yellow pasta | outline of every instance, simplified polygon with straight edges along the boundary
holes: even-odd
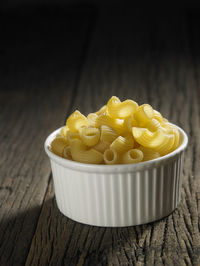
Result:
[[[109,148],[110,144],[110,143],[103,141],[99,141],[93,148],[98,151],[102,153],[107,149]]]
[[[161,125],[159,121],[154,118],[150,119],[146,124],[145,127],[151,131],[154,132],[159,129],[161,129]]]
[[[121,163],[125,164],[129,164],[141,162],[142,161],[144,156],[142,151],[138,149],[131,149],[129,150],[122,155],[121,159]]]
[[[68,142],[70,143],[71,140],[76,139],[80,139],[80,137],[79,132],[71,132],[69,131],[67,135]]]
[[[79,130],[78,129],[82,126],[86,126],[90,124],[89,123],[88,119],[77,110],[75,112],[71,114],[67,120],[66,124],[69,129],[71,132],[75,132]]]
[[[87,117],[89,124],[90,125],[91,125],[95,127],[96,125],[96,121],[98,117],[99,116],[95,113],[90,113],[90,115],[89,113]]]
[[[131,100],[126,100],[122,102],[121,102],[119,98],[115,96],[112,96],[108,102],[107,105],[107,111],[110,116],[114,118],[119,118],[123,119],[128,117],[134,113],[137,109],[138,108],[138,104],[135,102]]]
[[[160,122],[160,123],[164,122],[168,122],[168,120],[161,115],[161,113],[156,110],[154,110],[154,118]]]
[[[108,126],[102,125],[100,128],[101,134],[100,139],[102,142],[106,142],[110,143],[114,141],[118,136],[115,130]]]
[[[156,146],[156,151],[162,156],[167,154],[171,152],[173,148],[174,142],[175,139],[174,134],[170,134],[166,136],[168,136],[168,139],[167,140],[162,142],[162,144],[157,147]]]
[[[56,137],[51,143],[51,148],[52,152],[61,157],[63,156],[63,152],[64,148],[68,145],[67,140],[66,138],[62,137]]]
[[[170,123],[163,117],[161,113],[154,109],[148,104],[143,104],[139,106],[136,102],[129,100],[121,101],[117,96],[112,96],[108,101],[106,105],[102,106],[98,111],[88,114],[87,117],[82,114],[77,110],[71,114],[67,120],[65,125],[56,136],[56,138],[52,141],[50,149],[57,155],[66,159],[84,163],[99,164],[128,164],[151,160],[161,157],[177,149],[180,143],[180,133],[177,127]]]
[[[103,154],[94,149],[87,149],[87,147],[81,140],[77,139],[73,139],[70,143],[71,153],[72,159],[79,162],[86,163],[94,164],[98,164],[102,163],[103,159]]]
[[[107,113],[106,112],[107,106],[105,105],[99,109],[95,114],[99,115]]]
[[[131,115],[131,116],[124,119],[124,127],[125,127],[127,131],[131,132],[132,131],[132,127],[137,127],[138,125],[138,123],[134,116],[135,115]]]
[[[69,128],[66,126],[62,127],[62,128],[60,132],[60,135],[66,137],[67,137],[67,132],[68,134]]]
[[[104,125],[108,126],[112,128],[119,134],[120,134],[125,131],[123,124],[124,121],[119,119],[114,119],[110,117],[111,116],[104,114],[100,114],[102,115],[99,115],[96,121],[96,126],[99,127],[103,125]]]
[[[144,128],[133,127],[132,130],[133,135],[137,142],[141,145],[145,147],[152,148],[158,148],[164,142],[168,141],[169,137],[170,136],[162,131],[163,130],[158,129],[157,131],[153,132],[149,131],[148,129]]]
[[[178,148],[180,139],[180,134],[178,130],[179,129],[174,128],[174,135],[175,139],[174,140],[174,144],[172,148],[172,151]]]
[[[154,111],[152,107],[148,104],[144,104],[140,106],[139,107],[135,113],[134,112],[134,116],[138,122],[139,126],[145,126],[149,121],[150,120],[154,117]]]
[[[114,149],[115,150],[119,153],[123,153],[128,150],[133,148],[134,144],[134,140],[133,140],[132,136],[129,135],[129,136],[124,137],[120,136],[115,139],[110,146],[110,148]]]
[[[67,159],[71,159],[70,160],[72,159],[70,146],[66,146],[63,151],[63,157]]]
[[[104,161],[106,164],[110,164],[109,165],[118,163],[118,161],[119,157],[117,152],[115,152],[117,151],[111,148],[108,148],[110,149],[106,149],[104,152],[103,158],[104,156]]]
[[[100,131],[99,129],[94,127],[91,127],[87,126],[89,127],[84,127],[79,130],[80,137],[84,144],[86,144],[88,146],[93,146],[97,144],[99,140],[100,136]]]
[[[142,146],[140,146],[139,149],[140,150],[143,152],[143,161],[146,161],[155,159],[160,157],[160,154],[156,151],[152,149],[147,148]]]

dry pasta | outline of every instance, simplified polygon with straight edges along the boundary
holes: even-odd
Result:
[[[156,151],[152,149],[147,148],[142,146],[141,145],[138,149],[142,151],[143,153],[143,161],[146,161],[155,159],[160,157],[160,154]]]
[[[100,139],[102,142],[106,142],[110,143],[114,141],[118,136],[118,135],[115,130],[108,126],[102,125],[100,128],[101,134]]]
[[[52,152],[56,154],[57,155],[62,157],[63,156],[63,152],[64,148],[68,145],[68,142],[66,138],[62,137],[58,137],[54,139],[51,143],[51,148]]]
[[[131,132],[132,131],[132,127],[137,127],[138,126],[138,122],[137,121],[133,115],[130,116],[124,119],[124,127],[125,127],[127,131]]]
[[[99,140],[100,136],[100,130],[98,128],[92,127],[85,127],[81,128],[79,132],[81,140],[84,141],[82,142],[88,146],[93,146],[97,144]]]
[[[141,145],[148,148],[159,148],[164,142],[168,141],[169,137],[170,136],[162,131],[163,130],[158,129],[157,131],[153,132],[145,128],[133,127],[132,130],[133,135],[137,142]]]
[[[108,101],[107,106],[107,110],[109,115],[114,118],[121,118],[123,119],[130,116],[131,115],[137,110],[138,106],[139,105],[135,102],[131,100],[126,100],[122,102],[121,102],[119,98],[115,96],[112,96],[110,100]]]
[[[117,152],[115,152],[117,151],[111,148],[108,148],[110,149],[106,149],[104,152],[104,156],[103,154],[104,158],[104,162],[107,164],[114,164],[118,163],[118,159],[119,157]]]
[[[124,127],[123,123],[124,121],[120,119],[114,119],[109,116],[110,115],[104,114],[100,114],[102,115],[99,115],[96,121],[96,126],[99,127],[103,125],[104,125],[108,126],[112,128],[119,134],[122,134],[120,133],[124,132]]]
[[[95,126],[96,126],[96,120],[98,116],[96,113],[91,113],[89,114],[88,114],[87,118],[90,125]]]
[[[98,144],[93,147],[93,148],[98,151],[102,153],[107,149],[109,148],[110,144],[110,143],[102,141],[100,141],[97,143]]]
[[[82,126],[86,126],[90,124],[89,123],[88,119],[77,110],[75,112],[71,114],[67,120],[67,123],[66,124],[69,129],[71,132],[75,132],[79,130],[78,129]]]
[[[84,163],[98,164],[102,162],[103,160],[103,154],[94,149],[90,149],[88,150],[86,145],[80,140],[79,139],[75,139],[70,142],[71,153],[71,157],[72,155],[73,160]]]
[[[135,113],[134,115],[136,119],[138,122],[139,126],[145,126],[149,121],[150,120],[154,117],[154,111],[152,107],[148,104],[144,104],[140,106],[139,107]]]
[[[100,115],[106,113],[107,106],[105,105],[99,109],[96,113],[98,115]]]
[[[66,146],[63,151],[63,157],[67,159],[72,159],[70,146]]]
[[[144,156],[142,151],[138,149],[131,149],[129,150],[122,155],[121,159],[121,163],[126,164],[137,163],[142,161]]]
[[[50,148],[52,152],[59,156],[69,160],[77,161],[82,163],[101,164],[126,164],[137,163],[156,159],[169,153],[177,149],[180,143],[180,134],[178,128],[169,122],[161,113],[154,109],[148,104],[143,104],[139,106],[136,102],[129,100],[121,101],[117,96],[112,96],[109,100],[106,105],[102,106],[98,111],[88,114],[87,117],[82,114],[77,110],[68,117],[66,124],[60,131],[52,142]]]
[[[115,150],[119,153],[122,153],[132,148],[133,148],[134,143],[133,139],[131,135],[124,137],[120,136],[115,139],[110,146],[111,148]]]

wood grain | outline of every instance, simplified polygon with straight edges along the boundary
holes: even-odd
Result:
[[[54,194],[52,182],[50,182],[31,247],[27,261],[27,265],[157,265],[200,265],[199,209],[200,187],[199,171],[200,145],[198,136],[200,132],[199,121],[199,100],[197,93],[198,81],[193,73],[200,73],[193,63],[191,47],[189,42],[186,15],[178,10],[157,13],[134,10],[108,10],[101,12],[99,18],[82,76],[71,111],[78,107],[84,113],[93,111],[105,103],[111,95],[118,95],[121,99],[132,98],[141,103],[148,102],[158,109],[173,122],[184,128],[189,136],[189,146],[186,153],[183,179],[182,200],[177,209],[169,216],[159,221],[146,225],[124,228],[100,228],[79,224],[65,217],[58,211],[53,198]]]
[[[198,11],[170,10],[160,9],[159,12],[152,10],[124,8],[108,8],[99,10],[99,16],[81,12],[74,16],[74,11],[68,11],[68,18],[64,15],[51,24],[53,28],[48,32],[55,32],[54,43],[50,34],[42,38],[48,23],[43,25],[43,29],[37,34],[40,22],[36,31],[30,31],[27,38],[17,30],[18,42],[15,48],[9,40],[1,43],[2,73],[0,98],[1,138],[0,147],[3,152],[0,158],[1,171],[0,196],[1,211],[0,216],[0,259],[1,265],[37,265],[173,265],[200,265],[200,166],[199,162],[200,154],[200,103],[199,84],[200,62],[198,29],[199,15]],[[111,95],[117,95],[122,99],[131,98],[140,103],[148,102],[175,123],[184,128],[189,137],[189,144],[186,152],[182,191],[182,200],[177,209],[170,215],[159,221],[145,225],[123,228],[105,228],[89,226],[74,222],[60,213],[55,203],[53,183],[48,160],[44,154],[39,152],[46,135],[64,122],[64,117],[77,108],[84,113],[94,111],[106,102]],[[56,38],[62,36],[61,32],[67,32],[62,45],[59,49],[54,48]],[[22,27],[23,23],[14,28],[10,38],[11,42],[17,28]],[[69,22],[62,29],[56,34],[59,26]],[[26,27],[22,32],[28,32]],[[34,51],[31,57],[30,51]]]
[[[34,234],[46,191],[49,185],[51,172],[49,163],[43,149],[43,143],[48,134],[63,124],[66,115],[70,109],[73,92],[79,79],[86,42],[90,19],[90,8],[85,8],[81,10],[70,8],[66,10],[61,10],[56,9],[46,11],[42,9],[31,10],[27,13],[20,9],[13,10],[1,16],[5,31],[1,32],[2,41],[0,45],[1,54],[0,105],[0,129],[1,133],[0,148],[1,152],[0,161],[1,174],[0,183],[0,265],[24,265],[31,241]]]

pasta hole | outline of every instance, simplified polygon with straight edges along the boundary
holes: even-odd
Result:
[[[108,150],[104,153],[106,153],[105,156],[106,154],[106,159],[109,161],[113,161],[115,157],[114,152],[113,151],[109,149],[110,150]]]
[[[137,154],[139,153],[133,150],[132,149],[129,153],[130,157],[133,159],[137,159],[139,154]]]

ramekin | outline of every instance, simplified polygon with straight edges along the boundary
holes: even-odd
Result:
[[[52,171],[57,205],[60,211],[66,216],[81,223],[98,226],[111,227],[117,227],[130,226],[148,223],[162,218],[170,214],[177,206],[181,198],[182,175],[184,155],[184,151],[187,146],[188,140],[186,133],[181,128],[177,127],[180,133],[181,139],[180,146],[174,151],[162,157],[149,161],[134,164],[102,165],[86,164],[73,161],[62,158],[51,152],[49,148],[51,142],[59,132],[61,128],[55,131],[47,137],[44,147],[46,152],[50,159]]]

